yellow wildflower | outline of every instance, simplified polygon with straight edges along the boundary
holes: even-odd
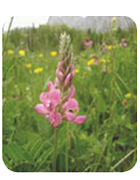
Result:
[[[111,50],[116,48],[116,46],[110,46],[112,45],[106,47],[108,48],[106,49]]]
[[[19,55],[21,56],[25,56],[25,50],[19,50]]]
[[[56,51],[52,51],[51,50],[50,55],[53,57],[57,56],[57,52]]]
[[[6,52],[10,55],[14,54],[14,51],[13,50],[9,50]]]
[[[40,67],[35,69],[34,68],[34,73],[37,74],[42,72],[43,70],[44,69]]]
[[[43,54],[41,53],[37,56],[41,58],[43,57]]]
[[[100,63],[106,63],[106,60],[104,59],[100,59]]]
[[[93,59],[92,59],[88,61],[87,64],[89,66],[94,65],[92,64],[96,61]]]
[[[130,98],[131,97],[131,93],[127,93],[125,96],[126,98]]]
[[[33,65],[29,63],[25,65],[27,69],[28,68],[31,68],[32,66]]]
[[[75,73],[79,73],[79,69],[75,69]]]

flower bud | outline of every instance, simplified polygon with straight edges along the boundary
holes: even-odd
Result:
[[[61,71],[63,71],[63,67],[64,61],[60,61],[58,64],[58,69]]]
[[[68,84],[69,84],[72,79],[74,75],[74,71],[72,71],[72,72],[68,74],[66,78],[64,83],[66,87]]]
[[[56,70],[56,74],[59,80],[62,81],[63,81],[64,77],[63,73],[58,69]]]

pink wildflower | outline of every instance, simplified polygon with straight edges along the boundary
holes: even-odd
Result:
[[[77,101],[73,98],[69,98],[67,102],[63,105],[63,109],[68,111],[75,110],[76,110],[77,113],[79,110]]]
[[[96,61],[92,64],[98,66],[99,65],[99,61]]]
[[[62,60],[58,63],[58,66],[56,72],[56,77],[54,83],[54,85],[50,80],[48,83],[48,92],[43,92],[41,93],[39,98],[42,104],[40,104],[36,105],[34,109],[36,110],[38,114],[44,115],[44,117],[50,121],[52,127],[56,128],[57,127],[62,123],[62,120],[67,120],[79,125],[85,122],[86,118],[86,116],[77,116],[78,111],[79,113],[79,108],[78,103],[74,97],[74,96],[76,92],[74,85],[72,85],[72,80],[74,76],[74,73],[73,54],[71,50],[71,46],[66,43],[70,43],[71,42],[67,39],[71,38],[68,35],[66,38],[64,34],[63,38],[65,37],[67,41],[62,41],[61,45],[60,54]],[[65,47],[69,47],[67,50],[68,52],[63,51]]]
[[[105,44],[103,47],[104,52],[105,51],[109,49],[108,48]]]
[[[98,55],[96,54],[92,54],[91,53],[90,58],[97,59],[98,57]]]
[[[93,41],[91,40],[85,40],[84,42],[84,46],[88,47],[92,47],[93,43]]]
[[[127,40],[123,39],[122,39],[120,44],[119,45],[123,47],[127,47],[128,45],[128,44]]]
[[[56,127],[60,125],[62,121],[62,117],[60,113],[55,112],[51,112],[50,115],[49,120],[50,118],[51,125],[54,127]]]

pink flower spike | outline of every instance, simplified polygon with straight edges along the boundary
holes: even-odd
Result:
[[[75,123],[79,125],[80,125],[86,121],[86,116],[77,116],[74,120]]]
[[[57,90],[53,90],[48,93],[48,95],[50,102],[54,104],[55,105],[59,104],[60,102],[60,90],[59,89]]]
[[[47,92],[43,92],[41,93],[39,98],[42,103],[46,103],[48,100],[48,93]]]
[[[73,84],[70,88],[69,94],[69,98],[73,98],[76,92],[74,85]]]
[[[52,82],[50,80],[48,83],[48,90],[50,91],[54,89],[54,86]]]
[[[35,110],[36,110],[38,114],[40,114],[44,115],[48,113],[47,109],[45,108],[43,104],[39,104],[35,106],[34,109]]]
[[[60,113],[52,112],[51,111],[49,118],[49,119],[51,123],[51,124],[54,128],[60,125],[62,121],[62,118]]]
[[[74,121],[75,117],[73,113],[69,112],[66,112],[65,114],[65,118],[69,121]]]
[[[79,110],[78,106],[78,102],[73,98],[72,98],[68,99],[68,101],[63,105],[63,109],[68,111],[71,110],[76,110],[77,113]]]

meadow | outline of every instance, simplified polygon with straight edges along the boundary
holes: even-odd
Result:
[[[47,85],[48,81],[54,81],[56,74],[57,65],[60,60],[59,53],[59,37],[61,32],[66,31],[71,37],[75,59],[74,63],[75,67],[75,74],[73,79],[73,83],[76,89],[75,99],[76,97],[80,108],[79,115],[86,115],[87,119],[83,124],[79,125],[66,121],[63,121],[58,130],[58,141],[56,165],[56,171],[61,172],[122,172],[127,171],[135,165],[137,157],[137,36],[136,27],[131,27],[127,31],[119,29],[102,34],[90,31],[84,32],[63,26],[49,26],[45,25],[38,28],[22,29],[15,29],[3,34],[3,123],[3,160],[8,169],[18,172],[52,172],[54,144],[54,128],[51,127],[50,122],[42,116],[38,115],[34,109],[35,105],[39,103],[39,96],[43,91],[47,91]],[[90,47],[83,44],[84,40],[91,40],[93,43]],[[66,167],[65,157],[68,156],[68,167]],[[65,131],[69,123],[69,131]],[[68,141],[65,139],[68,132]],[[68,152],[66,155],[66,147]]]

